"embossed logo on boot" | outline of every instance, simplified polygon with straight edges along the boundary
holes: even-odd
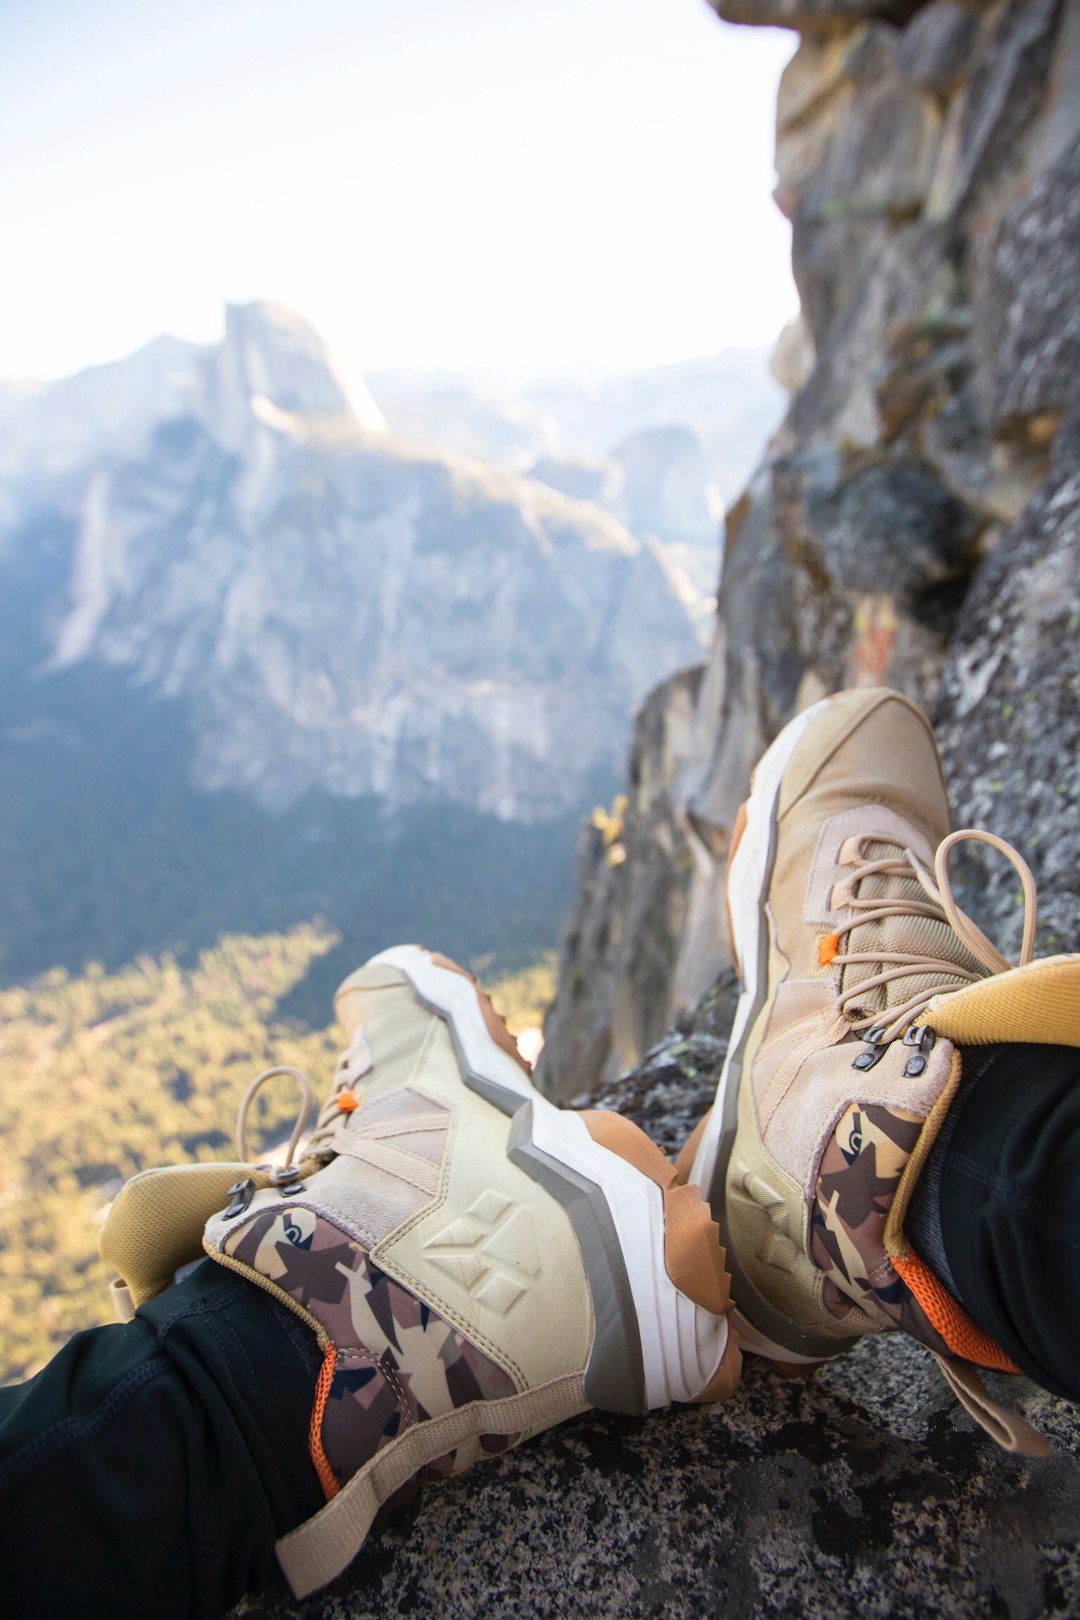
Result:
[[[532,1214],[525,1208],[491,1189],[478,1197],[463,1215],[456,1217],[447,1227],[423,1244],[424,1252],[433,1265],[498,1314],[505,1316],[540,1274],[541,1266]]]
[[[788,1273],[795,1271],[802,1257],[800,1248],[786,1229],[789,1221],[787,1202],[782,1192],[776,1188],[760,1173],[749,1171],[743,1173],[738,1184],[739,1190],[754,1209],[767,1215],[768,1223],[760,1233],[755,1251],[758,1258],[770,1266]]]

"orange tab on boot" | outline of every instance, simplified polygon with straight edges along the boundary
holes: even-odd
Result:
[[[818,952],[819,965],[824,968],[831,964],[839,951],[839,934],[833,933],[820,938]]]

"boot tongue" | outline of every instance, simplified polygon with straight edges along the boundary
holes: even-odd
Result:
[[[848,1013],[852,1019],[887,1013],[919,995],[958,989],[966,981],[957,977],[955,969],[961,968],[981,978],[987,976],[986,967],[966,949],[948,922],[914,914],[902,914],[867,923],[857,923],[849,929],[843,947],[845,953],[872,954],[876,960],[846,966],[840,985],[845,993],[894,966],[895,956],[917,956],[942,963],[942,971],[911,972],[865,991],[858,1001],[849,1004]],[[916,877],[870,874],[859,883],[857,890],[859,901],[917,905],[927,903],[928,896]],[[862,847],[866,861],[897,860],[902,853],[894,843],[868,842]]]

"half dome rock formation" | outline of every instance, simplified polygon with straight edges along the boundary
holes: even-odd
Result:
[[[44,514],[69,523],[71,540],[55,548],[34,602],[46,650],[40,677],[87,662],[120,670],[148,698],[181,704],[194,741],[194,778],[203,789],[239,789],[265,806],[284,808],[312,789],[348,797],[377,794],[390,808],[434,797],[509,820],[538,821],[581,803],[595,778],[615,771],[628,718],[654,681],[696,654],[693,630],[658,547],[633,539],[612,516],[539,484],[455,454],[422,449],[391,437],[370,394],[347,390],[318,334],[301,318],[270,304],[228,309],[225,338],[218,346],[154,345],[127,361],[2,403],[12,424],[0,569],[22,567]],[[77,396],[79,420],[99,423],[56,449],[51,432],[66,400]],[[139,409],[123,408],[128,378]]]

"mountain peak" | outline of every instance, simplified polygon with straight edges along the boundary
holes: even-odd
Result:
[[[286,307],[262,299],[250,304],[226,304],[225,336],[208,358],[207,391],[217,431],[224,442],[239,446],[252,431],[254,401],[267,401],[279,411],[298,416],[346,417],[375,432],[386,425],[365,385],[348,387],[320,333],[305,319]]]

